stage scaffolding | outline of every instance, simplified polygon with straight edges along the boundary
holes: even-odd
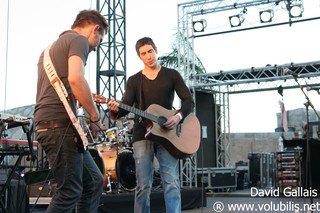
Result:
[[[314,62],[295,64],[294,63],[255,68],[255,67],[244,69],[229,71],[222,71],[215,73],[197,74],[194,70],[194,64],[199,64],[197,60],[199,60],[194,53],[194,38],[244,30],[275,26],[282,24],[286,24],[290,25],[296,22],[307,21],[312,21],[320,17],[307,17],[306,19],[294,20],[290,19],[287,21],[261,26],[216,32],[207,34],[203,33],[194,33],[192,23],[196,17],[201,17],[201,15],[226,11],[238,10],[244,8],[255,7],[259,5],[269,5],[286,4],[291,1],[285,0],[196,0],[177,5],[177,39],[176,43],[179,52],[178,57],[179,70],[193,94],[198,90],[208,91],[212,93],[219,108],[218,116],[216,120],[218,129],[216,129],[217,163],[217,167],[229,167],[229,161],[230,130],[229,119],[229,94],[259,91],[276,90],[280,82],[284,89],[297,88],[296,79],[290,73],[297,73],[301,86],[319,86],[319,72],[320,62]],[[125,0],[107,0],[101,1],[97,0],[97,9],[105,16],[111,27],[107,36],[107,40],[102,42],[97,52],[97,90],[99,94],[120,99],[123,95],[126,82],[126,30]],[[197,170],[196,153],[190,157],[181,161],[180,165],[181,171],[181,186],[186,187],[190,187],[197,186]],[[105,114],[104,118],[112,127],[112,124],[106,109],[102,109]]]
[[[259,5],[270,6],[277,6],[280,4],[288,5],[291,1],[283,0],[242,0],[238,1],[234,0],[199,0],[178,4],[178,24],[177,38],[179,69],[188,85],[192,91],[206,91],[212,93],[219,109],[218,117],[216,117],[216,126],[219,130],[216,129],[216,145],[217,167],[230,167],[230,134],[229,111],[229,94],[242,93],[261,91],[276,90],[281,83],[283,89],[298,88],[297,80],[301,86],[318,86],[320,82],[320,61],[295,64],[294,63],[278,65],[272,65],[264,67],[254,67],[243,69],[227,71],[221,70],[220,72],[201,74],[196,73],[194,67],[198,59],[194,51],[194,39],[205,36],[211,36],[224,33],[230,33],[245,30],[250,30],[265,27],[269,27],[287,24],[291,26],[294,23],[319,19],[319,17],[308,17],[304,19],[290,19],[287,21],[280,20],[276,23],[266,25],[252,26],[235,30],[228,30],[210,33],[198,33],[193,31],[193,23],[203,15],[225,11],[238,10],[242,8],[244,12],[250,7],[255,7]],[[181,174],[182,186],[197,186],[197,162],[196,153],[193,156],[181,162]],[[302,3],[304,1],[296,1]]]

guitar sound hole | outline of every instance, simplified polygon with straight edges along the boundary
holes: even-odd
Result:
[[[161,117],[158,117],[158,123],[161,128],[166,128],[164,125],[164,124],[167,120],[167,118],[163,116],[159,116]]]

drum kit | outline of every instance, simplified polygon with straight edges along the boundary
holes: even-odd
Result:
[[[136,186],[135,165],[133,155],[133,151],[131,143],[131,135],[128,126],[129,122],[125,121],[122,124],[122,128],[114,127],[101,132],[103,134],[98,137],[98,141],[89,147],[89,151],[90,153],[104,177],[104,190],[107,192],[111,192],[114,190],[119,190],[134,191]]]

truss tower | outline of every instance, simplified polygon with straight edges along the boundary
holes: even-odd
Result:
[[[97,10],[101,12],[102,15],[104,15],[109,24],[110,28],[108,34],[106,35],[107,39],[105,39],[99,46],[97,53],[97,63],[96,67],[97,73],[96,78],[97,92],[102,95],[108,98],[113,97],[117,100],[120,100],[122,97],[124,92],[126,81],[126,43],[125,0],[97,0]],[[108,123],[110,128],[114,125],[109,117],[107,112],[107,108],[102,105],[102,107],[104,114],[103,121]]]

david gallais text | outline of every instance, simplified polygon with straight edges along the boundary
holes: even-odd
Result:
[[[317,197],[318,195],[317,189],[313,189],[310,187],[309,189],[301,187],[291,188],[293,187],[285,187],[281,192],[279,186],[278,188],[264,189],[253,187],[251,187],[250,192],[251,197],[278,197],[282,196],[289,197]]]

